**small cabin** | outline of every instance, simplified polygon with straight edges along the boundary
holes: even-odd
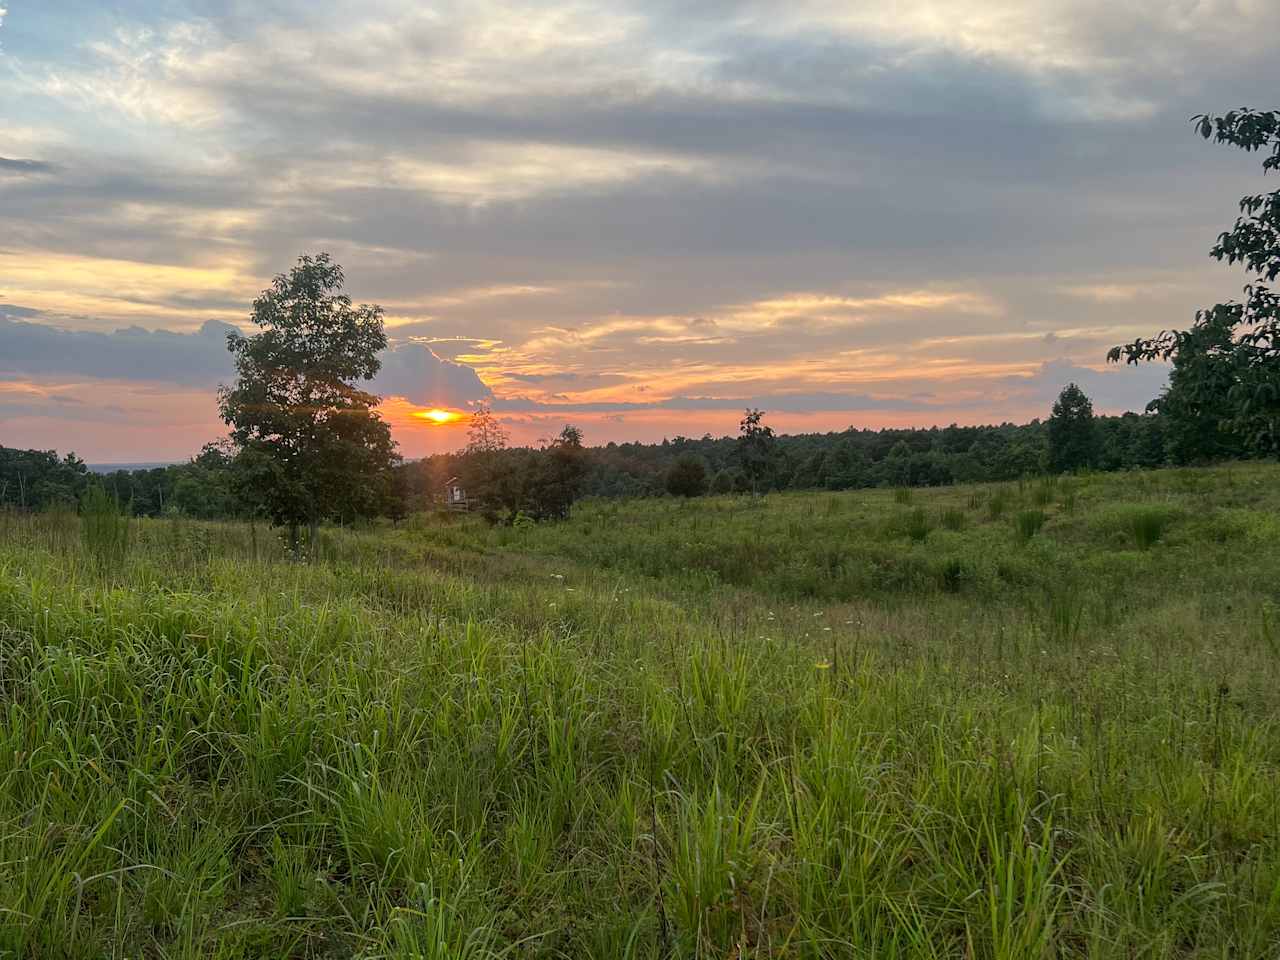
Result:
[[[444,485],[444,503],[447,509],[466,511],[470,508],[466,492],[457,476],[446,481]]]

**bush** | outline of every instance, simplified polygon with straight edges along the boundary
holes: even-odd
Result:
[[[948,508],[941,513],[941,524],[945,529],[958,532],[964,529],[966,522],[966,515],[960,508]]]

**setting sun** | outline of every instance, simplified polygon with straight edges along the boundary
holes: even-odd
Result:
[[[412,416],[436,424],[443,425],[457,422],[463,418],[463,414],[459,412],[438,408],[433,408],[428,410],[416,411]]]

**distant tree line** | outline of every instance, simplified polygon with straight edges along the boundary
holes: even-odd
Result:
[[[611,443],[582,449],[583,472],[579,490],[583,496],[611,497],[745,493],[769,491],[939,485],[1010,480],[1051,471],[1050,424],[1037,420],[1025,425],[971,426],[872,430],[853,428],[837,432],[770,436],[767,443],[739,437],[675,437],[657,444]],[[1090,417],[1084,440],[1077,440],[1069,469],[1117,470],[1154,467],[1172,463],[1165,448],[1166,424],[1159,414]],[[438,454],[404,466],[406,492],[415,504],[428,504],[450,477],[466,480],[477,471],[475,453]]]
[[[334,504],[322,519],[346,522],[377,514],[394,519],[439,503],[447,480],[456,479],[493,520],[509,522],[522,515],[535,520],[563,517],[576,498],[745,493],[770,491],[940,485],[1014,480],[1021,477],[1086,468],[1107,471],[1200,463],[1265,455],[1241,441],[1226,443],[1217,435],[1203,449],[1189,447],[1176,419],[1166,412],[1095,417],[1083,392],[1069,384],[1048,420],[1021,424],[871,430],[854,428],[836,432],[770,436],[762,449],[737,437],[677,437],[657,443],[613,443],[588,448],[577,428],[569,427],[537,448],[508,446],[498,421],[487,411],[478,412],[472,442],[466,450],[393,465],[377,499],[358,515]],[[176,514],[202,519],[262,516],[254,496],[245,496],[254,479],[242,472],[231,445],[210,444],[188,463],[94,475],[73,455],[0,448],[0,505],[38,510],[58,502],[73,504],[95,479],[141,516]]]

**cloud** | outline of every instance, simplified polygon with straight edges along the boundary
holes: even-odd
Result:
[[[236,373],[226,346],[227,334],[239,332],[237,327],[214,320],[206,321],[196,332],[186,333],[130,327],[108,332],[69,329],[28,319],[42,316],[40,311],[0,304],[0,378],[68,376],[155,383],[169,383],[211,389],[221,383],[230,383]],[[371,389],[386,396],[399,396],[419,405],[461,406],[491,397],[493,393],[470,366],[439,358],[428,346],[411,342],[394,346],[382,354],[382,368]]]
[[[492,391],[470,366],[439,358],[428,346],[417,343],[405,343],[393,348],[382,357],[382,368],[373,382],[372,389],[383,396],[400,397],[422,407],[460,407],[493,397]]]
[[[867,411],[917,411],[929,409],[930,405],[911,399],[879,398],[866,395],[829,392],[757,395],[753,396],[677,396],[657,401],[578,401],[563,399],[549,402],[522,397],[499,398],[493,402],[493,410],[502,412],[614,413],[632,411],[718,411],[756,408],[775,412],[798,413],[817,411],[840,412]]]
[[[1006,390],[1016,399],[1048,407],[1068,383],[1074,382],[1090,397],[1098,413],[1141,412],[1167,386],[1169,367],[1161,363],[1140,364],[1135,366],[1109,367],[1099,370],[1078,365],[1065,359],[1045,363],[1031,375],[1006,378],[992,388]]]
[[[6,172],[20,175],[29,174],[49,174],[57,171],[57,166],[51,163],[29,159],[11,158],[0,156],[0,173]]]
[[[237,328],[211,319],[192,334],[130,327],[107,333],[62,328],[13,318],[12,309],[0,304],[0,375],[70,375],[109,379],[140,380],[213,386],[233,375],[232,361],[226,350],[226,336]]]
[[[578,379],[578,374],[571,372],[531,373],[506,372],[505,376],[509,378],[523,383],[536,384],[547,382],[571,382]]]

